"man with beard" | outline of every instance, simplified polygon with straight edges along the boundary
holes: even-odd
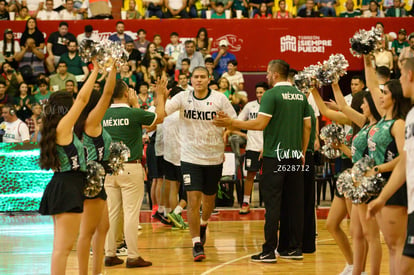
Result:
[[[264,232],[265,230],[265,241],[262,247],[262,252],[251,257],[253,262],[276,263],[275,251],[278,241],[277,233],[280,216],[282,198],[288,202],[284,210],[290,218],[290,235],[286,251],[279,251],[281,258],[303,260],[302,251],[303,220],[304,212],[304,199],[303,172],[308,168],[304,164],[304,158],[310,137],[311,121],[306,96],[299,91],[288,82],[289,64],[282,60],[273,60],[268,63],[267,75],[268,83],[274,87],[266,91],[262,98],[258,115],[256,119],[244,121],[232,119],[226,114],[219,112],[214,122],[215,126],[229,127],[233,129],[263,130],[263,172],[261,181],[263,198],[266,210]]]
[[[73,41],[77,39],[72,33],[68,32],[68,22],[62,21],[59,25],[58,31],[51,33],[47,41],[47,50],[48,56],[46,59],[46,66],[49,72],[51,73],[55,71],[55,67],[60,59],[60,56],[68,51],[67,46],[69,41]]]
[[[108,39],[115,42],[119,42],[123,44],[124,45],[128,42],[133,41],[133,39],[128,35],[124,33],[125,29],[124,23],[122,21],[118,21],[116,24],[116,33],[110,35]]]
[[[72,74],[75,75],[78,82],[84,82],[87,78],[89,71],[87,65],[83,62],[78,53],[78,45],[76,40],[72,41],[69,41],[67,48],[68,48],[68,52],[63,54],[60,59],[59,61],[64,61],[67,65],[67,71]]]
[[[398,59],[398,65],[401,70],[402,66],[402,60],[403,60],[414,57],[414,32],[408,36],[409,47],[405,47],[401,52]]]

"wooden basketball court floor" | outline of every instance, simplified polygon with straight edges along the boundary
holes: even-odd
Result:
[[[126,269],[125,264],[112,267],[104,268],[104,274],[112,275],[131,274],[274,274],[339,274],[345,266],[345,260],[331,236],[325,228],[326,220],[321,216],[326,216],[327,210],[318,209],[319,218],[317,224],[317,251],[312,254],[304,254],[304,259],[300,261],[278,259],[277,264],[254,263],[250,261],[250,256],[260,251],[263,240],[264,210],[256,207],[249,215],[240,216],[237,209],[219,209],[219,213],[211,218],[208,228],[205,249],[207,259],[202,262],[193,263],[191,241],[188,230],[174,230],[151,219],[150,211],[141,211],[141,222],[142,230],[138,231],[140,253],[144,259],[152,261],[153,267]],[[1,214],[0,219],[0,274],[49,274],[53,235],[53,226],[51,218],[37,215],[11,215]],[[69,256],[66,274],[78,274],[76,253],[74,249]],[[383,255],[381,274],[388,274],[388,251],[382,241]],[[349,220],[344,220],[341,226],[349,234]],[[366,268],[369,272],[369,263]]]

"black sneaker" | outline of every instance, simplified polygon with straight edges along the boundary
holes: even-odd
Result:
[[[258,254],[251,256],[251,261],[255,262],[272,263],[276,263],[277,261],[276,257],[274,252],[273,251],[271,252],[267,252],[269,253],[262,252]]]
[[[128,254],[127,246],[125,242],[125,241],[119,245],[116,250],[116,255],[119,256],[127,256]]]
[[[200,225],[200,239],[203,246],[205,245],[206,239],[206,234],[207,224],[205,225]]]
[[[199,262],[206,258],[205,253],[204,255],[204,251],[203,244],[200,242],[196,242],[193,248],[193,254],[194,260],[195,262]]]
[[[173,223],[167,218],[162,214],[161,213],[157,211],[152,217],[158,220],[162,223],[166,225],[173,225]]]
[[[302,260],[303,259],[302,250],[300,249],[296,249],[294,250],[290,250],[279,252],[281,258],[288,259],[298,260]]]

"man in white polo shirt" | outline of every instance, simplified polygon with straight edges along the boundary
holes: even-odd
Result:
[[[2,116],[4,120],[0,125],[0,131],[3,132],[4,130],[3,138],[3,142],[7,143],[20,142],[30,142],[30,136],[28,126],[24,122],[17,118],[16,112],[15,108],[11,105],[4,105],[2,108]]]

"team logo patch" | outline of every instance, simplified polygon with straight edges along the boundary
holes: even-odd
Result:
[[[246,167],[249,168],[251,167],[251,159],[246,159]]]
[[[191,178],[190,174],[183,174],[183,181],[185,186],[187,186],[191,185]]]

